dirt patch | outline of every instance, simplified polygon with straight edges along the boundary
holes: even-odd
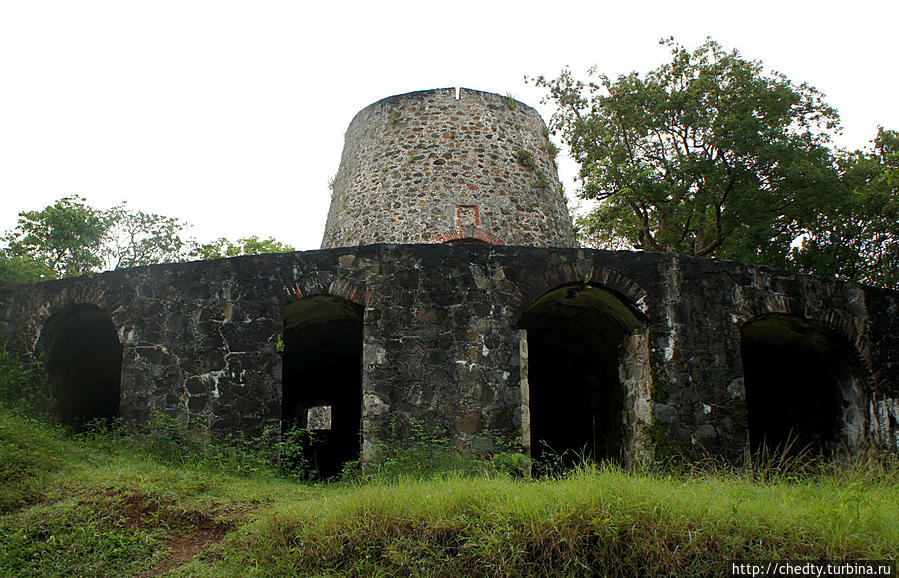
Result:
[[[186,564],[207,547],[222,540],[230,527],[223,524],[199,524],[190,533],[177,535],[168,541],[168,555],[163,558],[151,569],[144,573],[139,575],[140,578],[148,578],[157,576]]]
[[[233,526],[233,522],[219,520],[204,512],[180,509],[174,502],[158,499],[139,493],[131,493],[121,496],[122,508],[120,514],[127,527],[166,527],[170,535],[166,541],[168,551],[153,568],[139,575],[142,578],[154,577],[184,565],[212,544],[218,543]]]

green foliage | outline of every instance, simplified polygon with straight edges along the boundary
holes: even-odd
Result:
[[[530,466],[530,458],[521,454],[519,445],[508,441],[495,432],[483,432],[459,446],[443,429],[409,418],[392,420],[388,434],[382,438],[374,440],[375,457],[363,467],[353,463],[344,473],[344,479],[355,483],[386,482],[407,479],[422,480],[436,477],[457,476],[485,476],[511,474],[520,475]]]
[[[162,464],[244,477],[260,476],[273,476],[278,471],[281,455],[292,451],[291,439],[279,439],[277,428],[267,428],[260,436],[254,437],[235,435],[215,437],[204,422],[184,423],[164,414],[155,414],[141,427],[122,419],[93,422],[78,438],[112,453],[124,453],[142,456]]]
[[[101,247],[106,228],[106,221],[102,212],[87,206],[83,197],[69,196],[62,198],[41,211],[24,211],[20,213],[17,228],[8,233],[4,239],[8,246],[5,252],[8,257],[26,257],[53,271],[55,276],[62,277],[81,275],[95,270],[102,265]]]
[[[17,227],[5,235],[4,240],[7,245],[0,257],[0,285],[30,282],[48,278],[73,276],[103,270],[177,261],[184,257],[185,242],[179,237],[186,225],[179,220],[155,214],[129,210],[124,202],[106,211],[91,208],[82,197],[70,196],[61,199],[41,211],[25,211],[20,213]]]
[[[111,437],[111,432],[72,437],[55,428],[0,411],[0,522],[0,576],[117,576],[170,574],[179,576],[412,575],[568,576],[573,575],[717,575],[726,559],[887,559],[899,546],[899,463],[894,456],[867,455],[827,462],[764,465],[753,461],[752,470],[723,465],[684,466],[676,471],[658,467],[629,471],[608,464],[582,466],[556,478],[519,480],[503,475],[463,475],[446,472],[432,479],[412,480],[404,476],[353,484],[296,484],[276,478],[268,471],[236,477],[219,474],[194,460],[177,457],[178,467],[160,465],[151,453],[126,444],[128,436]],[[191,544],[203,553],[186,563],[171,553],[170,545]],[[164,419],[157,421],[161,438],[185,439],[180,426]],[[422,427],[419,436],[426,446],[443,436]],[[168,441],[159,441],[166,454],[181,455]]]
[[[70,450],[61,441],[62,436],[61,431],[33,418],[16,415],[0,404],[0,515],[7,513],[39,500],[42,495],[41,485],[46,482],[50,474],[60,469],[62,465],[60,457]],[[4,375],[0,375],[0,380],[6,379]]]
[[[817,90],[806,84],[795,85],[780,73],[764,73],[760,62],[743,60],[737,51],[727,52],[711,39],[691,53],[669,39],[672,60],[643,76],[635,72],[613,79],[591,70],[594,79],[586,83],[575,79],[567,68],[557,79],[536,78],[558,108],[551,121],[581,167],[579,197],[600,202],[584,223],[588,232],[608,244],[626,243],[639,249],[706,255],[777,266],[785,265],[791,246],[819,207],[831,204],[840,186],[827,141],[839,118]]]
[[[294,247],[279,242],[271,237],[260,239],[256,236],[251,236],[232,242],[223,237],[209,243],[201,245],[191,251],[191,256],[204,260],[247,255],[254,255],[272,253],[282,253],[294,251]]]
[[[129,210],[124,202],[102,213],[106,227],[100,251],[106,269],[115,269],[161,263],[168,263],[182,260],[185,256],[186,243],[180,238],[187,225],[178,219],[155,214]]]
[[[368,485],[328,496],[326,500],[307,500],[277,509],[251,526],[247,538],[230,544],[221,561],[208,573],[237,573],[264,559],[266,566],[257,570],[262,575],[345,575],[422,576],[455,575],[552,576],[592,575],[627,576],[719,576],[723,562],[735,559],[888,557],[895,549],[899,536],[891,517],[897,513],[897,488],[873,479],[851,481],[849,487],[833,483],[833,477],[807,484],[777,481],[762,486],[723,474],[696,472],[688,477],[628,472],[606,465],[582,467],[559,479],[520,482],[504,478],[449,477],[424,481]]]
[[[560,149],[557,145],[547,138],[541,146],[541,148],[547,152],[554,167],[557,167],[557,159]]]
[[[45,264],[26,255],[5,255],[6,251],[0,251],[0,287],[9,286],[20,284],[32,283],[55,278],[57,273]]]
[[[516,161],[519,165],[533,171],[537,171],[538,168],[532,154],[530,152],[523,149],[517,148],[514,153]]]
[[[37,376],[36,366],[34,362],[23,359],[14,343],[4,336],[0,336],[0,410],[8,410],[22,415],[45,418],[49,416],[52,401],[46,389],[41,384]]]
[[[842,278],[899,290],[899,132],[880,127],[871,151],[857,151],[843,155],[838,162],[846,192],[836,204],[824,207],[815,220],[808,228],[801,247],[795,251],[795,258],[803,270],[822,275],[834,275]]]

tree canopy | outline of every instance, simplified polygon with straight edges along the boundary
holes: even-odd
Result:
[[[256,236],[250,236],[233,242],[223,237],[209,243],[197,246],[192,250],[191,255],[205,260],[235,256],[290,252],[295,250],[292,246],[278,242],[272,236],[261,240]]]
[[[737,51],[728,52],[711,39],[692,52],[668,39],[672,60],[643,76],[635,72],[612,79],[593,70],[590,82],[576,80],[566,68],[557,79],[536,78],[536,85],[548,88],[548,99],[558,106],[550,124],[570,148],[580,167],[581,197],[601,202],[580,224],[605,244],[627,244],[639,249],[721,257],[781,266],[816,207],[829,204],[839,181],[828,146],[830,133],[838,127],[838,115],[812,86],[793,83],[780,73],[765,73],[761,63],[742,59]]]
[[[180,237],[188,225],[178,219],[157,214],[129,210],[125,202],[103,212],[106,228],[100,253],[106,269],[117,269],[159,263],[175,262],[184,259],[189,243]]]
[[[53,277],[63,277],[79,275],[93,271],[102,265],[101,246],[107,227],[107,222],[102,212],[87,206],[83,198],[76,196],[66,196],[40,211],[24,211],[19,213],[18,226],[12,231],[7,233],[4,239],[7,245],[4,256],[10,259],[16,259],[20,265],[31,262],[46,275]]]
[[[99,210],[89,206],[83,198],[74,195],[64,197],[40,211],[24,211],[20,213],[17,227],[3,237],[6,247],[0,250],[0,285],[9,285],[77,275],[104,270],[175,261],[185,258],[187,245],[180,235],[188,226],[180,220],[151,213],[129,210],[125,202],[107,210]]]
[[[807,230],[800,249],[795,252],[796,261],[804,271],[850,279],[874,285],[899,289],[899,133],[880,127],[874,140],[872,149],[844,154],[837,162],[845,190],[836,203],[819,211]]]
[[[222,237],[210,243],[199,245],[182,237],[188,225],[178,219],[131,209],[124,202],[104,211],[90,207],[82,196],[65,196],[41,211],[24,211],[20,213],[17,227],[2,238],[6,246],[0,249],[0,286],[34,282],[46,279],[79,275],[92,272],[184,260],[190,257],[204,259],[294,251],[293,247],[271,238],[247,237],[234,242]]]

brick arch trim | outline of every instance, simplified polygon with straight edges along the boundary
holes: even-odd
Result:
[[[285,288],[280,305],[284,306],[296,300],[308,297],[324,295],[330,295],[340,297],[358,305],[365,307],[371,300],[371,292],[365,284],[352,280],[339,278],[328,273],[321,273],[316,275],[312,275]]]
[[[467,225],[461,227],[450,229],[432,237],[428,242],[434,244],[445,243],[457,240],[468,239],[472,239],[482,241],[490,244],[503,245],[504,242],[485,230],[472,225]]]
[[[649,304],[648,293],[634,281],[616,270],[590,262],[585,265],[581,263],[565,263],[559,268],[533,278],[527,286],[519,286],[510,303],[514,320],[518,320],[543,295],[562,286],[578,284],[590,285],[595,287],[608,289],[617,294],[623,302],[645,318],[648,325],[656,318],[656,312]]]
[[[885,382],[885,378],[875,370],[872,358],[873,347],[867,332],[867,323],[863,323],[861,328],[854,317],[838,310],[829,310],[818,312],[808,312],[800,299],[780,294],[772,294],[761,300],[743,302],[735,313],[734,318],[739,328],[754,320],[770,315],[787,315],[818,323],[844,340],[854,351],[864,370],[865,378],[876,390]]]

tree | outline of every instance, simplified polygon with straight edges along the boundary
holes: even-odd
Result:
[[[776,266],[786,266],[793,244],[821,206],[833,205],[841,187],[828,144],[830,132],[838,128],[838,117],[819,92],[806,84],[795,85],[780,73],[765,73],[760,62],[743,60],[737,51],[727,52],[711,38],[691,53],[670,39],[662,42],[671,48],[672,60],[642,77],[636,72],[615,79],[590,71],[594,79],[586,83],[575,79],[567,68],[556,79],[537,78],[534,83],[549,90],[547,99],[558,107],[550,122],[554,133],[560,134],[580,166],[581,198],[598,201],[596,208],[580,222],[586,233],[612,244],[624,242],[638,249],[720,257]]]
[[[858,151],[842,155],[838,162],[842,179],[847,191],[838,203],[820,212],[808,229],[801,245],[795,252],[795,259],[805,271],[848,279],[899,290],[899,132],[880,127],[871,151]]]
[[[45,264],[25,256],[11,256],[0,254],[0,287],[10,286],[19,284],[32,283],[38,282],[44,280],[56,278],[56,274],[54,270],[46,266]]]
[[[25,211],[20,213],[17,227],[3,238],[8,247],[2,250],[4,259],[1,269],[14,282],[28,282],[46,278],[74,276],[101,270],[176,261],[185,257],[185,243],[179,236],[186,225],[179,220],[155,214],[128,210],[125,202],[106,211],[91,208],[80,196],[66,196],[40,211]]]
[[[63,277],[79,275],[96,270],[101,264],[101,245],[107,226],[102,212],[87,206],[84,199],[78,196],[66,196],[41,211],[26,211],[19,213],[18,226],[4,237],[8,247],[4,250],[7,258],[17,258],[29,260],[40,264],[53,272],[54,276]]]
[[[232,242],[223,237],[212,242],[198,246],[190,254],[195,257],[204,260],[245,255],[252,255],[270,253],[280,253],[294,251],[294,247],[281,243],[270,237],[261,240],[255,236],[238,239],[237,242]]]
[[[124,202],[104,212],[106,228],[100,253],[108,270],[160,263],[167,263],[182,260],[185,256],[186,246],[180,235],[187,225],[178,219],[140,211],[130,211]]]

